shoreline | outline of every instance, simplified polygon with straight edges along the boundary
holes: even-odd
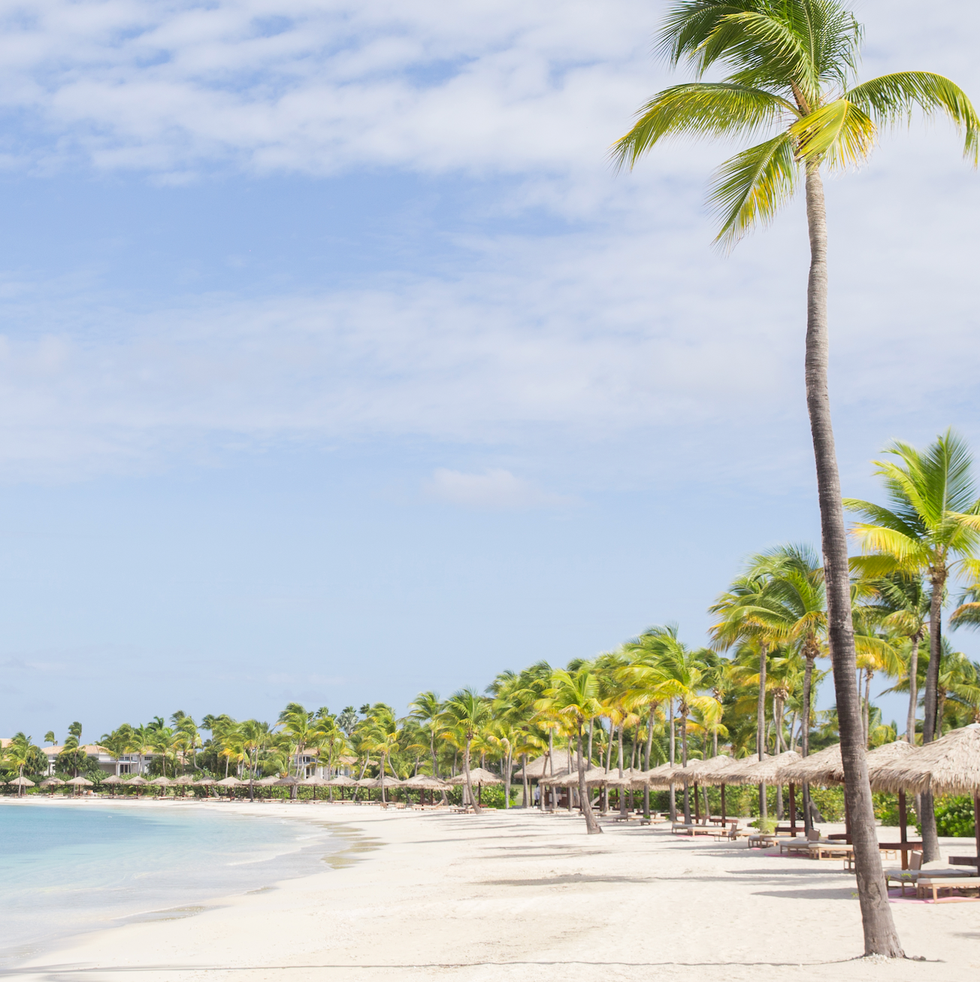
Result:
[[[273,889],[283,883],[313,875],[327,868],[343,865],[353,844],[351,834],[338,829],[323,816],[302,816],[290,810],[284,812],[229,808],[212,809],[199,799],[117,799],[98,797],[53,798],[32,797],[0,801],[0,807],[48,811],[120,814],[150,821],[175,818],[193,839],[203,832],[212,838],[217,829],[221,836],[220,851],[225,843],[225,821],[245,822],[232,836],[233,849],[215,869],[215,876],[202,886],[200,878],[189,886],[181,874],[185,866],[188,874],[201,868],[200,862],[189,865],[187,855],[172,861],[169,867],[142,870],[149,873],[149,895],[134,890],[132,877],[143,875],[131,866],[109,867],[109,878],[89,887],[95,898],[92,915],[68,924],[59,918],[60,910],[48,911],[46,923],[59,924],[52,934],[11,939],[8,933],[0,966],[0,976],[18,976],[25,965],[84,943],[91,935],[111,934],[130,925],[185,919],[228,904],[237,897]],[[128,905],[98,903],[98,891],[115,883],[111,876],[117,872],[132,894]],[[86,887],[56,881],[50,888],[53,892],[82,890]],[[160,843],[138,842],[138,849],[156,848],[159,856]],[[206,847],[196,859],[207,864],[210,855]],[[11,904],[9,891],[3,897],[4,906]],[[284,839],[280,830],[288,825],[290,831]],[[173,843],[179,850],[186,845],[186,840]],[[20,905],[21,918],[31,907]]]
[[[543,815],[533,810],[488,811],[479,816],[380,809],[366,804],[284,805],[291,819],[321,823],[349,845],[337,853],[337,865],[245,895],[226,897],[196,916],[129,923],[69,939],[58,948],[2,974],[24,980],[127,979],[160,982],[215,980],[431,979],[434,975],[463,980],[593,981],[597,972],[655,971],[658,979],[694,981],[721,969],[726,980],[757,980],[760,971],[777,967],[779,979],[972,981],[980,967],[975,928],[976,906],[966,903],[892,905],[906,954],[928,959],[918,963],[861,961],[861,927],[853,877],[834,862],[780,858],[714,840],[691,842],[655,829],[606,824],[604,836],[587,837],[578,815]],[[269,815],[271,807],[239,802],[218,806],[227,811]]]

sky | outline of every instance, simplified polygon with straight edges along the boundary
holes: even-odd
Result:
[[[85,738],[178,710],[274,720],[287,700],[313,708],[386,701],[402,711],[418,691],[485,687],[500,670],[595,656],[653,625],[674,622],[690,645],[705,643],[709,606],[752,553],[786,542],[819,541],[802,371],[807,244],[801,201],[728,254],[718,252],[704,188],[734,145],[673,143],[624,174],[610,167],[607,150],[654,91],[680,80],[650,54],[664,2],[360,0],[0,0],[0,707],[0,733],[42,734],[81,719]],[[833,403],[844,494],[880,498],[871,461],[895,437],[923,446],[950,425],[979,448],[977,278],[980,184],[950,126],[920,122],[884,135],[869,164],[828,183]],[[866,31],[862,76],[917,67],[946,74],[980,99],[979,8],[958,0],[925,9],[909,0],[864,0],[854,8]],[[886,718],[903,718],[902,700],[884,699]],[[977,640],[959,633],[955,645],[977,658]]]

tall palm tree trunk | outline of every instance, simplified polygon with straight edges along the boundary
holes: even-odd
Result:
[[[579,724],[577,746],[579,758],[578,765],[578,784],[580,805],[586,824],[588,835],[601,834],[603,830],[596,820],[592,807],[585,779],[586,767],[586,762],[583,756],[583,737],[581,724]],[[571,796],[571,788],[568,795]]]
[[[676,750],[676,738],[673,711],[673,700],[671,699],[668,704],[669,708],[669,762],[672,768],[675,764]],[[672,822],[676,820],[676,795],[675,786],[672,781],[669,786],[669,815]]]
[[[767,663],[767,647],[765,643],[760,643],[759,688],[757,712],[757,753],[760,763],[765,757],[765,714]],[[767,817],[767,786],[763,783],[759,784],[759,808],[760,820],[765,821]]]
[[[656,704],[651,704],[649,708],[648,717],[647,738],[645,748],[643,770],[650,771],[650,761],[652,749]],[[644,788],[644,818],[650,819],[650,788],[649,783],[645,783]]]
[[[806,169],[806,207],[811,254],[808,283],[805,373],[807,405],[811,427],[817,479],[826,589],[828,630],[837,704],[846,800],[850,813],[857,882],[863,924],[866,955],[904,957],[888,900],[878,845],[865,752],[862,742],[862,724],[856,680],[856,658],[853,636],[847,544],[830,409],[828,382],[828,286],[826,218],[824,194],[817,162],[808,162]],[[809,704],[804,704],[804,746],[808,744]]]
[[[688,763],[688,748],[687,719],[686,710],[682,708],[681,717],[681,738],[682,766],[686,768]],[[684,785],[683,796],[684,820],[686,824],[691,824],[691,806],[689,785],[685,779]]]
[[[469,801],[468,803],[473,807],[475,813],[480,814],[480,807],[473,793],[470,765],[470,751],[472,740],[471,736],[467,738],[464,754],[464,768],[466,785]]]
[[[918,698],[917,684],[918,666],[918,655],[921,638],[921,630],[912,637],[908,672],[909,680],[909,706],[907,715],[906,734],[906,741],[912,745],[915,745],[916,723],[916,714]]]
[[[935,740],[938,721],[938,688],[942,648],[942,627],[941,623],[943,594],[945,586],[945,570],[934,570],[931,575],[930,617],[929,628],[930,655],[926,676],[922,733],[923,745]],[[923,792],[920,796],[920,806],[919,815],[922,832],[923,852],[923,862],[939,860],[940,856],[933,795],[929,792]]]
[[[808,647],[805,654],[801,739],[802,756],[806,758],[809,754],[809,738],[812,715],[812,680],[816,654],[812,647]],[[804,781],[802,792],[805,831],[809,833],[812,828],[812,810],[809,785]],[[860,710],[860,703],[855,674],[851,671],[856,703],[857,719],[863,730],[863,723]],[[850,625],[850,601],[848,568],[846,560],[846,539],[844,545],[845,562],[844,575],[848,577],[847,617]],[[831,638],[831,649],[834,666],[835,685],[838,670],[833,650],[833,641]],[[843,528],[843,518],[840,504],[839,481],[837,481],[837,490],[838,508],[841,512],[841,525]],[[829,581],[827,586],[828,606],[828,622],[830,618]],[[825,579],[829,579],[825,546]],[[853,640],[851,635],[851,656],[855,659]],[[832,456],[834,472],[836,478],[836,457]],[[830,432],[831,450],[833,455],[833,436]],[[830,425],[828,406],[827,425]],[[821,513],[824,507],[821,499]]]

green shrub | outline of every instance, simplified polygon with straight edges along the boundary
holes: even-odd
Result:
[[[975,821],[973,801],[970,797],[946,797],[937,799],[935,809],[938,836],[959,837],[973,837],[975,833]],[[921,835],[921,826],[917,821],[916,827]]]

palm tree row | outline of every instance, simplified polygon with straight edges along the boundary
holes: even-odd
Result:
[[[465,776],[467,801],[476,801],[469,775],[473,762],[497,768],[506,785],[505,803],[509,805],[514,769],[543,754],[571,753],[582,768],[645,769],[665,761],[685,765],[695,756],[769,754],[797,747],[803,755],[835,738],[834,725],[820,727],[814,693],[826,674],[818,665],[830,649],[825,574],[813,548],[788,544],[753,555],[709,609],[714,621],[706,647],[685,645],[675,625],[657,626],[588,661],[576,660],[559,670],[544,662],[499,674],[482,694],[466,688],[444,701],[431,691],[418,694],[403,718],[382,702],[338,713],[288,703],[274,723],[209,714],[198,724],[182,711],[138,725],[124,724],[101,738],[100,745],[112,756],[166,777],[191,772],[247,780],[252,794],[255,780],[268,775],[301,778],[310,770],[397,779],[420,773]],[[960,599],[948,620],[953,628],[980,625],[980,494],[971,477],[972,458],[963,441],[948,431],[922,452],[904,443],[893,444],[874,468],[885,481],[885,505],[848,498],[847,504],[861,520],[851,530],[863,553],[852,558],[850,589],[864,747],[898,739],[898,726],[885,724],[873,703],[872,681],[882,676],[891,682],[884,692],[908,694],[908,709],[903,725],[905,740],[928,742],[949,728],[980,720],[980,666],[952,648],[941,630],[952,581],[961,581]],[[3,752],[2,767],[21,776],[47,769],[47,757],[21,732]],[[90,766],[81,744],[82,724],[74,722],[55,762],[56,770],[73,775]],[[926,850],[935,828],[927,796],[920,807]],[[811,810],[804,790],[804,821],[811,824]],[[689,819],[691,802],[685,790],[682,808]],[[768,800],[761,794],[758,809],[765,816]],[[590,832],[599,828],[584,807]],[[522,802],[530,801],[526,778]]]

